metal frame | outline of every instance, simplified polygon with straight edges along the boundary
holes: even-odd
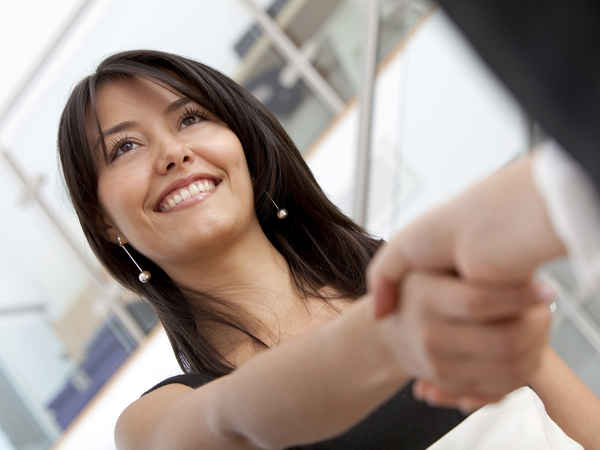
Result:
[[[370,0],[368,4],[367,23],[367,32],[364,57],[363,88],[360,97],[360,109],[358,129],[358,139],[355,172],[355,184],[353,216],[355,221],[364,228],[368,218],[368,205],[370,189],[371,149],[375,83],[376,79],[376,66],[378,50],[379,24],[379,0]]]
[[[321,100],[336,114],[341,113],[346,106],[344,102],[337,93],[319,73],[304,54],[298,48],[281,29],[275,21],[266,13],[264,9],[257,4],[256,0],[238,0],[244,4],[255,19],[261,26],[274,45],[288,61],[292,65],[296,68],[304,80],[314,91]]]

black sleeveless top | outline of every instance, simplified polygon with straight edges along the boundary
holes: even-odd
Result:
[[[465,419],[465,415],[457,410],[431,407],[425,403],[417,400],[412,396],[412,381],[363,420],[339,436],[323,441],[307,445],[290,447],[289,450],[402,450],[406,449],[415,450],[425,449],[432,444]],[[173,383],[183,384],[193,388],[199,387],[213,380],[210,376],[198,374],[185,374],[168,378],[144,393],[142,396],[162,386]]]

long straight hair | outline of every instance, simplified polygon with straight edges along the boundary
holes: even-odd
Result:
[[[329,201],[320,188],[299,151],[276,119],[248,92],[229,78],[204,64],[176,55],[155,51],[140,50],[118,53],[102,61],[96,71],[79,82],[73,90],[61,116],[58,135],[58,147],[60,164],[70,197],[86,238],[93,251],[107,270],[120,284],[150,302],[167,334],[179,365],[185,373],[196,372],[217,377],[229,373],[235,368],[214,347],[199,324],[219,323],[232,327],[257,340],[252,325],[256,321],[224,299],[200,292],[185,292],[155,263],[132,248],[131,252],[140,265],[153,274],[149,283],[141,284],[134,269],[119,247],[106,237],[102,223],[102,210],[98,196],[98,158],[93,154],[86,132],[86,120],[91,120],[101,130],[96,114],[96,91],[100,84],[122,77],[140,77],[148,79],[191,99],[216,115],[236,134],[242,145],[253,184],[254,205],[259,224],[270,242],[285,258],[297,290],[305,297],[312,296],[326,301],[334,296],[322,294],[322,287],[332,287],[336,297],[357,298],[366,292],[366,267],[381,241],[370,236]],[[278,205],[287,207],[291,213],[284,221],[277,220],[269,194]],[[191,295],[202,301],[193,302],[202,306],[191,308]],[[106,144],[101,143],[106,156]]]

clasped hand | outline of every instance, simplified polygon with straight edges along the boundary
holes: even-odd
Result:
[[[533,281],[533,274],[542,263],[565,254],[565,248],[555,233],[533,181],[532,170],[533,159],[528,155],[420,217],[404,228],[376,254],[368,269],[368,290],[373,300],[376,317],[385,322],[390,350],[405,373],[418,379],[414,386],[414,395],[434,404],[472,409],[498,399],[518,387],[529,384],[541,363],[542,354],[549,354],[548,335],[551,317],[547,304],[553,300],[553,291]]]
[[[487,403],[499,400],[506,394],[529,383],[536,371],[547,343],[551,318],[547,303],[548,293],[537,284],[529,283],[516,287],[484,286],[466,282],[452,275],[413,271],[404,276],[397,293],[398,307],[384,319],[381,327],[383,339],[397,363],[406,374],[419,380],[414,385],[415,396],[438,406],[458,407],[464,410],[471,410]]]

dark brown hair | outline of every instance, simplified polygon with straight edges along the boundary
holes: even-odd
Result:
[[[139,283],[136,272],[117,244],[108,240],[101,225],[102,210],[97,193],[97,159],[92,153],[86,133],[86,118],[93,117],[100,130],[95,113],[95,97],[98,86],[116,78],[136,76],[152,80],[197,102],[219,117],[237,136],[242,144],[253,184],[256,215],[265,235],[286,260],[298,291],[304,296],[315,296],[325,301],[330,298],[319,293],[324,286],[332,287],[338,297],[357,298],[366,292],[366,266],[381,242],[371,237],[329,201],[320,188],[300,153],[279,123],[251,94],[226,76],[198,62],[176,55],[154,51],[128,51],[111,56],[101,62],[95,73],[85,78],[76,85],[63,111],[59,126],[58,143],[60,163],[68,191],[84,233],[93,251],[109,272],[124,286],[150,302],[166,332],[182,370],[218,376],[229,373],[234,368],[210,343],[198,323],[219,323],[233,327],[257,340],[248,324],[252,322],[225,300],[203,293],[183,292],[161,268],[131,247],[132,253],[140,265],[152,273],[152,280],[146,284]],[[289,209],[290,214],[284,221],[278,221],[267,193],[280,205]],[[191,294],[202,300],[200,311],[192,308],[188,299]]]

